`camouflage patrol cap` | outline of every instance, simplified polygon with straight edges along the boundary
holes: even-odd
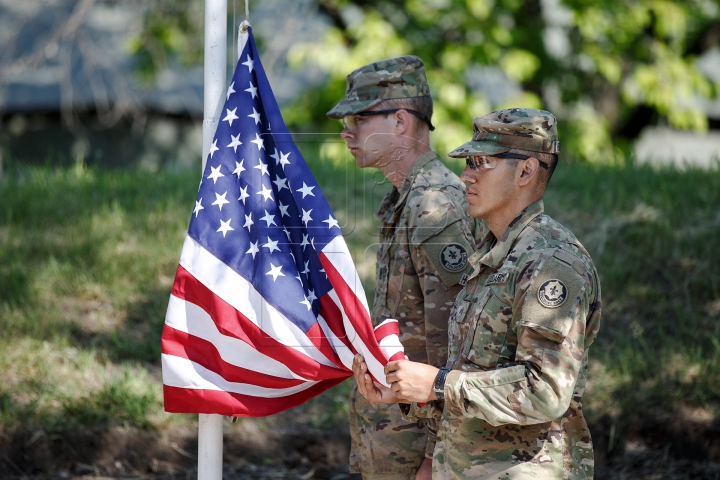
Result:
[[[364,111],[380,103],[384,100],[393,99],[421,97],[430,95],[423,61],[418,56],[404,56],[379,61],[356,69],[347,76],[346,98],[342,100],[327,113],[328,117],[338,119]]]
[[[452,151],[447,156],[454,157],[463,157],[482,154],[489,155],[503,153],[512,149],[516,149],[553,154],[559,153],[559,145],[555,115],[547,111],[525,108],[513,108],[493,112],[482,117],[475,118],[473,122],[473,139]]]

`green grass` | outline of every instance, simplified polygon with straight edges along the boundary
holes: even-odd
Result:
[[[80,165],[64,169],[40,168],[7,170],[0,187],[0,430],[39,426],[47,429],[104,428],[113,425],[129,425],[146,429],[162,429],[173,422],[190,422],[192,417],[163,414],[159,365],[160,336],[171,285],[198,184],[199,172],[183,170],[158,172],[89,170]],[[561,165],[546,196],[546,211],[572,229],[589,250],[601,274],[604,316],[599,336],[591,350],[590,383],[584,400],[591,423],[608,417],[619,423],[640,413],[701,409],[712,422],[720,407],[720,252],[720,171],[639,166],[607,167]],[[310,160],[317,178],[341,222],[371,303],[372,298],[377,227],[374,211],[388,186],[377,173],[358,170],[340,147],[309,142],[301,145],[308,159],[341,158],[338,162]],[[342,422],[347,412],[347,382],[299,408],[299,418],[315,427],[328,428]]]

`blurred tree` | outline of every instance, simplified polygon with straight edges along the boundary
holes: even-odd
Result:
[[[287,57],[295,68],[318,67],[328,74],[327,84],[309,90],[284,111],[287,122],[295,129],[337,131],[338,124],[324,115],[344,94],[346,74],[360,66],[386,57],[415,53],[425,61],[435,101],[435,148],[444,153],[469,138],[471,119],[495,109],[516,106],[546,108],[558,116],[564,156],[586,162],[620,162],[644,125],[663,121],[676,128],[704,131],[709,123],[697,99],[716,97],[720,87],[704,76],[695,65],[695,57],[720,43],[720,0],[315,0],[316,9],[330,19],[331,26],[319,42],[294,44]],[[185,40],[193,30],[202,0],[164,0],[157,3],[165,8],[148,10],[143,33],[133,47],[140,60],[141,73],[151,74],[173,51],[188,60],[197,58],[199,44]]]

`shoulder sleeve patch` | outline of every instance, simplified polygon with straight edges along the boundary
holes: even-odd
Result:
[[[522,310],[522,317],[518,324],[532,329],[552,340],[559,342],[566,337],[572,326],[573,316],[580,300],[584,294],[588,281],[585,277],[578,274],[573,267],[564,262],[551,257],[545,259],[543,263],[535,273],[526,292],[525,300]]]
[[[417,247],[426,257],[434,273],[447,289],[461,282],[470,272],[469,256],[473,253],[474,247],[467,235],[461,221],[456,221],[432,236],[426,239]]]

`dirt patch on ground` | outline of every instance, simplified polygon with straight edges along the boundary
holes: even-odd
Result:
[[[39,430],[16,431],[11,435],[6,432],[0,443],[0,478],[72,478],[142,478],[146,479],[197,478],[197,430],[193,427],[171,428],[162,433],[122,427],[115,427],[104,431],[89,430],[54,432]],[[596,452],[596,479],[676,479],[720,479],[720,426],[701,415],[693,421],[692,414],[683,419],[669,416],[662,422],[658,415],[647,415],[621,425],[607,418],[592,428]],[[268,479],[272,478],[305,479],[359,480],[361,476],[349,474],[348,468],[349,436],[344,429],[326,430],[316,429],[300,424],[278,424],[262,419],[245,419],[233,425],[226,423],[224,437],[224,478]]]

